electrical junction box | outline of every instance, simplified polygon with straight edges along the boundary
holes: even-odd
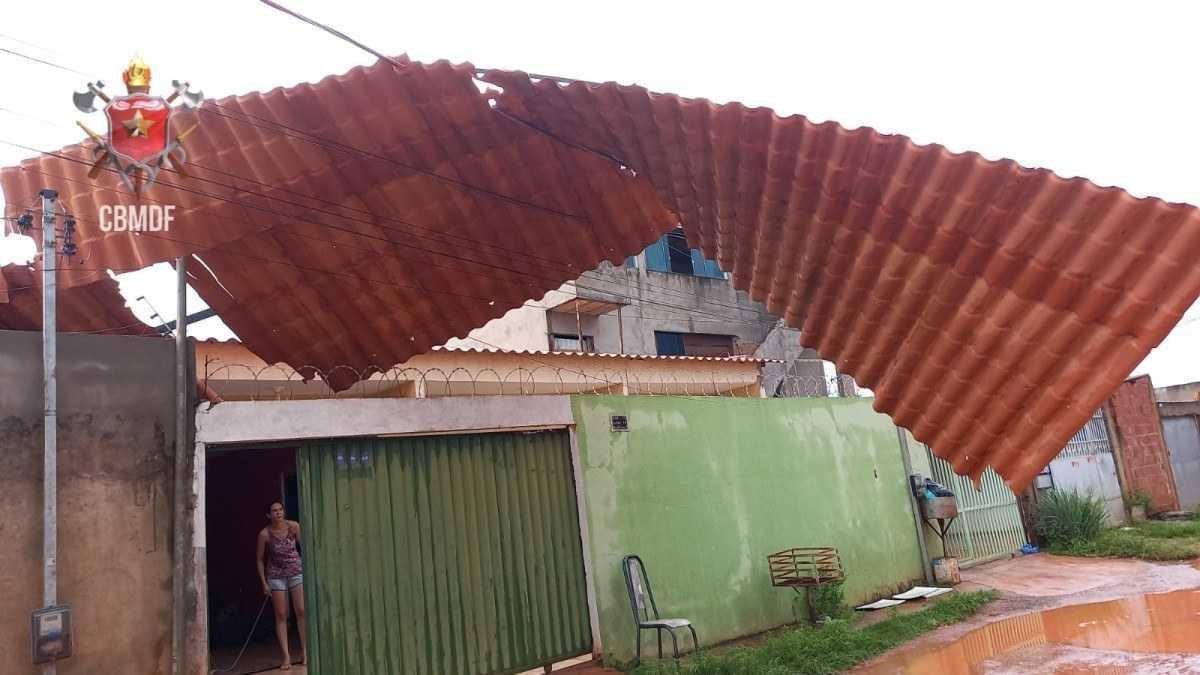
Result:
[[[35,610],[32,615],[32,659],[34,664],[50,662],[70,656],[72,651],[72,639],[70,609],[66,604]]]

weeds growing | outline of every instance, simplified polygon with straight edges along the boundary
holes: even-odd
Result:
[[[1105,504],[1102,500],[1096,497],[1072,491],[1053,490],[1042,496],[1034,520],[1034,527],[1038,535],[1052,546],[1070,546],[1094,540],[1101,532],[1106,524],[1107,516]]]
[[[1077,541],[1062,545],[1052,544],[1048,550],[1056,554],[1096,557],[1121,557],[1160,561],[1186,560],[1200,557],[1200,520],[1181,521],[1148,521],[1131,526],[1106,530],[1090,541]]]
[[[802,626],[772,638],[761,645],[737,648],[718,654],[700,654],[675,663],[647,663],[636,670],[637,675],[664,675],[677,673],[687,675],[765,675],[820,674],[840,672],[941,626],[959,622],[971,616],[996,596],[992,590],[952,594],[933,602],[929,607],[915,613],[894,615],[880,622],[858,629],[851,620],[837,619],[816,627]]]

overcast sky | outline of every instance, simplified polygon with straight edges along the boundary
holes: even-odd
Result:
[[[1200,62],[1200,7],[1197,3],[1007,2],[980,7],[977,3],[730,2],[392,2],[281,0],[283,4],[330,24],[381,51],[427,61],[441,59],[587,79],[637,83],[658,91],[773,107],[777,112],[906,134],[919,143],[939,142],[956,151],[968,150],[1125,188],[1137,195],[1200,204],[1200,97],[1196,93],[1196,64]],[[170,79],[187,79],[212,98],[314,80],[375,60],[370,55],[253,0],[143,3],[134,12],[109,3],[5,2],[0,10],[0,46],[81,70],[119,90],[121,69],[136,51],[152,66],[159,92]],[[3,144],[7,140],[50,150],[80,140],[70,96],[86,79],[0,53],[0,164],[11,166],[29,153]],[[1157,386],[1200,380],[1200,306],[1197,302],[1171,334],[1135,372],[1150,372]],[[149,319],[148,302],[169,320],[174,312],[169,270],[159,268],[123,277],[122,290],[140,316]],[[28,249],[11,239],[0,243],[0,263],[23,257]],[[193,327],[199,336],[227,334],[216,320]]]

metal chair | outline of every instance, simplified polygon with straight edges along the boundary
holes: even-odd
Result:
[[[663,659],[662,642],[662,630],[666,630],[671,634],[674,658],[679,658],[678,642],[675,630],[686,627],[690,630],[693,641],[693,652],[698,648],[698,641],[695,629],[688,619],[671,618],[665,619],[660,616],[642,560],[636,555],[627,555],[622,560],[622,568],[628,594],[636,625],[636,656],[635,665],[640,663],[641,649],[641,631],[652,629],[656,631],[658,643],[658,657]]]

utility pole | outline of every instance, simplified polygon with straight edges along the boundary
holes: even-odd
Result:
[[[56,350],[56,290],[57,256],[55,232],[55,202],[58,196],[55,190],[49,188],[41,190],[43,242],[43,346],[44,417],[43,536],[43,606],[48,609],[57,605],[57,433]],[[56,671],[55,660],[50,660],[43,668],[44,675],[54,675]]]
[[[43,665],[43,675],[56,675],[56,659],[68,657],[72,652],[70,607],[58,603],[57,574],[57,346],[57,322],[56,317],[57,271],[56,213],[57,191],[46,188],[40,191],[42,218],[43,313],[42,320],[43,387],[44,391],[43,422],[44,445],[43,460],[43,597],[44,607],[33,612],[31,618],[33,663]],[[74,241],[75,219],[66,213],[63,223],[63,246],[60,254],[70,257],[78,251]],[[18,218],[17,225],[22,234],[28,234],[34,223],[33,214],[27,210]]]
[[[187,544],[185,536],[186,518],[185,482],[184,477],[187,467],[187,443],[189,426],[188,393],[189,384],[187,376],[187,316],[186,301],[187,279],[186,265],[187,255],[176,258],[176,291],[177,309],[175,327],[176,349],[176,401],[173,516],[173,553],[172,586],[173,608],[172,612],[173,674],[178,675],[184,672],[185,666],[184,653],[185,647],[184,634],[185,614],[184,558],[187,553]]]

